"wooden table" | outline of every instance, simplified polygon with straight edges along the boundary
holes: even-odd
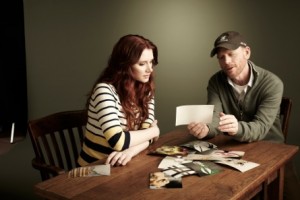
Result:
[[[112,167],[110,176],[68,178],[66,173],[35,185],[34,190],[37,195],[49,199],[82,199],[137,200],[144,200],[151,199],[158,200],[167,199],[171,200],[178,199],[182,200],[191,199],[211,200],[242,199],[249,199],[259,193],[262,197],[272,199],[282,199],[284,171],[285,164],[297,153],[299,147],[291,145],[280,144],[263,141],[248,143],[242,143],[232,140],[227,136],[220,135],[208,141],[218,146],[219,149],[244,151],[245,155],[242,159],[258,163],[261,165],[243,173],[231,168],[223,166],[224,170],[220,173],[208,176],[200,177],[195,175],[183,177],[182,183],[184,188],[176,189],[149,189],[149,173],[159,171],[157,167],[163,157],[150,155],[147,155],[148,149],[137,156],[128,164],[122,167]],[[156,143],[152,145],[152,149],[163,145],[178,145],[196,139],[187,133],[185,129],[178,128],[166,134],[162,135]]]

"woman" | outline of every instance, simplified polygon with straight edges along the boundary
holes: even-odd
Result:
[[[106,163],[114,166],[125,165],[136,155],[145,149],[155,140],[159,137],[159,129],[156,121],[154,117],[154,90],[153,69],[158,63],[158,51],[156,45],[144,37],[137,35],[127,35],[120,38],[114,47],[107,66],[94,85],[87,104],[88,114],[88,119],[83,147],[78,160],[79,166],[84,166],[99,159],[106,159]]]

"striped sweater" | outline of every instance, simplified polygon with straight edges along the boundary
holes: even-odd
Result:
[[[99,83],[95,88],[90,100],[89,104],[88,113],[88,120],[86,128],[84,141],[83,146],[78,159],[78,163],[80,166],[84,166],[97,160],[105,158],[114,151],[121,151],[129,148],[130,142],[130,134],[128,130],[127,123],[121,104],[119,97],[113,85],[105,83]],[[141,124],[141,129],[149,128],[154,120],[154,98],[149,103],[149,117]]]

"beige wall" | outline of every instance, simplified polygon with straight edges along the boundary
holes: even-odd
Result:
[[[82,108],[85,104],[86,94],[105,64],[115,42],[122,36],[129,33],[140,34],[150,39],[157,44],[159,51],[159,64],[156,70],[157,91],[156,96],[156,116],[163,133],[175,128],[175,107],[184,104],[206,104],[206,87],[208,79],[215,71],[219,69],[216,60],[208,57],[214,40],[221,32],[228,30],[238,30],[246,36],[252,49],[252,59],[256,64],[272,71],[278,75],[285,83],[285,90],[284,95],[292,98],[294,102],[290,125],[288,143],[299,145],[300,141],[298,114],[300,110],[300,97],[298,90],[299,72],[295,72],[299,66],[298,51],[300,44],[298,23],[295,19],[300,19],[299,9],[300,1],[272,1],[268,3],[257,0],[248,1],[242,0],[153,0],[146,1],[136,0],[38,0],[24,0],[27,69],[29,112],[30,119],[46,115],[57,111]],[[296,158],[298,171],[300,175],[300,158],[299,153]]]

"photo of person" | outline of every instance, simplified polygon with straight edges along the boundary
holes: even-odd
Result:
[[[201,154],[210,155],[214,157],[229,158],[242,158],[244,156],[245,152],[241,151],[230,151],[226,150],[214,149],[215,150],[211,150],[203,153]]]
[[[214,149],[199,153],[189,154],[184,158],[187,160],[211,160],[209,161],[221,160],[229,158],[239,159],[243,157],[245,153],[246,152],[240,151],[231,151],[215,149]]]
[[[163,172],[152,172],[154,173],[150,173],[150,181],[149,188],[152,189],[157,189],[174,188],[182,188],[182,179],[180,178],[176,178],[168,175]]]
[[[179,155],[184,156],[188,154],[188,150],[186,148],[179,146],[172,146],[164,145],[160,147],[159,147],[154,150],[150,152],[150,154],[154,154],[167,155]]]

